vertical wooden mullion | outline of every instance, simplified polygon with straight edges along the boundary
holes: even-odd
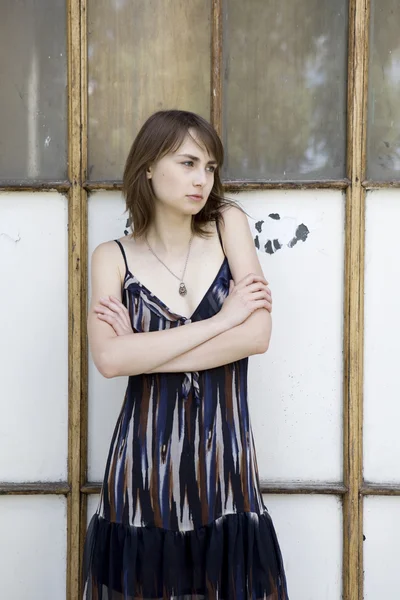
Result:
[[[212,0],[212,35],[211,46],[212,50],[211,55],[211,122],[220,136],[222,136],[222,64],[223,57],[222,53],[223,37],[223,32],[222,23],[223,15],[222,0]]]
[[[348,109],[347,144],[347,173],[351,183],[346,194],[346,213],[344,343],[344,480],[349,492],[344,496],[343,517],[343,596],[345,600],[362,600],[363,571],[362,566],[362,500],[360,491],[362,486],[362,471],[363,370],[364,264],[365,191],[362,185],[365,175],[366,131],[366,99],[367,89],[369,0],[350,0],[349,9]]]
[[[67,565],[67,600],[79,600],[80,570],[80,557],[79,548],[81,521],[80,517],[81,443],[81,389],[82,383],[81,360],[82,315],[81,293],[82,289],[82,203],[81,166],[81,6],[81,0],[68,0],[68,94],[69,102],[68,125],[68,173],[71,184],[68,197],[68,285],[69,349],[68,353],[69,367],[68,454],[68,482],[70,486],[70,492],[68,496]]]
[[[80,489],[84,486],[87,480],[88,446],[88,346],[86,326],[87,291],[87,261],[88,253],[87,194],[86,190],[82,188],[81,193],[82,202],[81,213],[81,268],[82,272],[81,293],[81,307],[84,324],[81,334],[81,371],[82,375],[81,384],[81,456]],[[87,113],[87,0],[81,0],[81,177],[82,185],[87,179],[87,156],[88,138]],[[81,492],[80,517],[81,521],[80,536],[80,558],[82,558],[83,548],[86,531],[87,513],[87,495]],[[79,596],[82,597],[82,589]]]

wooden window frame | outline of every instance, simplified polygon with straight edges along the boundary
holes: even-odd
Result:
[[[343,600],[363,600],[363,503],[365,496],[400,495],[400,485],[368,484],[363,479],[363,440],[362,436],[363,406],[364,297],[365,209],[366,192],[370,189],[400,188],[400,181],[375,182],[366,180],[367,77],[368,71],[370,0],[349,0],[349,8],[346,178],[342,180],[266,182],[236,181],[224,182],[228,191],[259,189],[344,189],[346,196],[345,227],[345,259],[343,398],[343,484],[280,483],[261,482],[262,492],[278,494],[327,494],[342,498],[343,507]],[[67,600],[80,600],[82,594],[80,577],[82,552],[86,529],[88,495],[99,493],[101,484],[87,481],[88,413],[88,348],[86,332],[87,283],[87,196],[91,190],[121,190],[121,182],[88,182],[87,177],[87,143],[88,129],[87,106],[87,0],[67,0],[68,56],[68,93],[69,101],[68,124],[68,181],[38,182],[0,182],[0,189],[11,191],[36,191],[55,190],[68,196],[69,226],[69,266],[68,270],[69,292],[69,365],[68,482],[6,483],[0,485],[0,495],[59,494],[67,497]],[[210,0],[212,5],[211,121],[218,132],[222,133],[222,0]]]

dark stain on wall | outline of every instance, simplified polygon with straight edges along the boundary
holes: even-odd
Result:
[[[307,239],[310,232],[307,226],[303,224],[298,225],[293,237],[286,243],[278,238],[268,239],[264,246],[264,251],[269,254],[273,254],[279,250],[285,245],[290,248],[292,248],[300,241],[305,242]],[[262,232],[264,221],[262,220],[255,223],[255,228],[260,235]],[[267,216],[276,221],[282,219],[278,213],[272,213]],[[254,241],[256,248],[260,250],[260,242],[259,235],[255,235]]]
[[[267,241],[264,245],[264,251],[269,254],[273,254],[279,250],[285,245],[292,249],[299,241],[306,241],[310,232],[305,224],[300,224],[296,229],[294,236],[287,244],[277,238],[267,240]],[[265,222],[263,219],[255,223],[255,227],[258,233],[262,233],[262,227]],[[130,232],[128,228],[130,228],[131,224],[130,218],[127,218],[124,233],[126,237]],[[282,219],[278,213],[272,213],[267,216],[276,221]],[[260,249],[260,240],[257,234],[254,239],[255,248]]]
[[[131,223],[130,218],[127,218],[126,225],[125,224],[126,229],[124,230],[124,234],[125,236],[129,235],[130,231],[129,233],[128,228],[130,228]]]
[[[308,228],[303,224],[302,224],[297,227],[295,237],[288,243],[288,247],[292,248],[293,246],[297,244],[298,241],[302,241],[305,242],[308,236],[309,232]]]

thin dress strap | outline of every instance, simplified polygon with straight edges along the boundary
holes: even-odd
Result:
[[[219,226],[219,222],[220,221],[216,220],[216,227],[217,231],[221,246],[222,250],[225,256],[225,252],[222,240],[222,238]]]
[[[115,239],[117,240],[114,240],[118,245],[119,246],[124,259],[126,270],[126,272],[125,275],[129,270],[126,256],[125,251],[122,244],[121,244],[119,240]]]

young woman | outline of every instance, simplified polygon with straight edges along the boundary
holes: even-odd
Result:
[[[232,202],[224,199],[219,173],[224,158],[220,138],[208,122],[193,113],[173,110],[157,112],[146,121],[133,143],[124,172],[124,192],[133,230],[132,235],[98,245],[92,256],[92,296],[88,319],[90,348],[95,365],[104,377],[129,376],[125,399],[112,437],[99,506],[89,525],[85,543],[83,578],[85,600],[124,600],[173,598],[242,599],[288,600],[283,563],[274,527],[261,495],[247,401],[247,357],[267,350],[271,333],[271,294],[259,263],[245,213]]]

